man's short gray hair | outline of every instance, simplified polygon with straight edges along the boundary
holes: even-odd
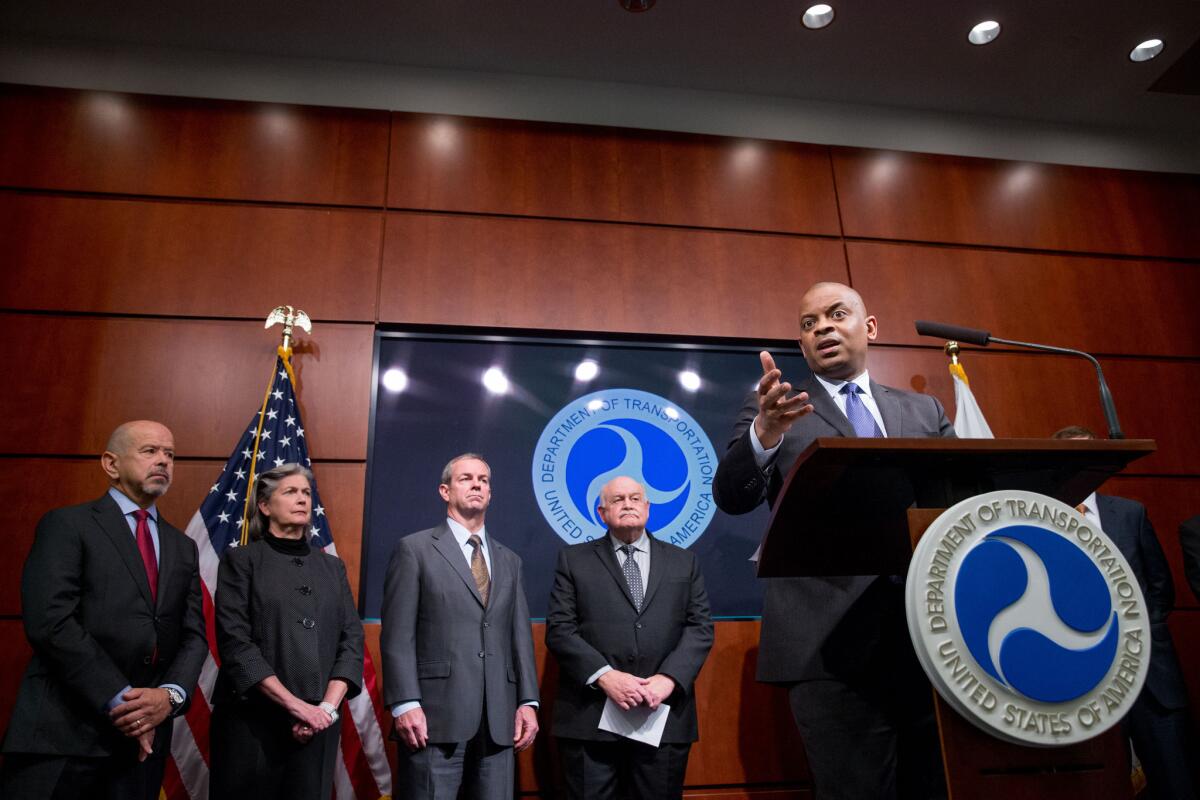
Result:
[[[440,485],[449,485],[453,474],[453,465],[460,461],[470,459],[477,460],[485,464],[488,468],[489,479],[490,477],[490,466],[486,460],[481,455],[471,452],[466,452],[453,457],[444,467],[441,474],[440,481]]]

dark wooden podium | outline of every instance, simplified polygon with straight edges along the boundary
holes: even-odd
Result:
[[[1025,490],[1047,495],[1074,506],[1131,462],[1156,450],[1152,440],[894,439],[827,438],[814,441],[797,460],[776,501],[759,556],[759,577],[906,574],[913,549],[929,525],[949,506],[980,493],[1001,490]],[[1128,746],[1118,727],[1086,742],[1059,748],[1024,747],[994,738],[963,718],[933,692],[949,793],[952,800],[1004,800],[1133,797],[1128,772]]]

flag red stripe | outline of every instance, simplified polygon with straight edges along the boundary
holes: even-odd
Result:
[[[210,652],[215,663],[219,668],[220,664],[219,655],[217,649],[217,642],[215,626],[215,607],[208,586],[201,580],[201,584],[203,603],[203,612],[205,620],[206,632]]]
[[[378,686],[376,672],[370,652],[365,650],[363,666],[363,691],[367,692],[372,701],[380,731],[385,739],[391,730],[391,717],[383,706],[382,696]]]
[[[163,780],[162,790],[168,800],[190,800],[188,793],[183,783],[173,758],[167,758]]]
[[[378,798],[381,793],[364,754],[358,731],[349,713],[342,715],[341,724],[341,745],[344,762],[358,798]]]

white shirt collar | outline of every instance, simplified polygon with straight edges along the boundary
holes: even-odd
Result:
[[[108,493],[118,505],[123,515],[127,516],[133,513],[141,507],[121,491],[115,487],[110,487]],[[146,509],[149,513],[150,518],[157,522],[158,512],[157,514],[156,504],[153,504]]]
[[[1099,514],[1098,515],[1097,494],[1094,492],[1082,501],[1081,505],[1085,506],[1087,514],[1093,516],[1098,520]]]
[[[836,400],[847,381],[831,381],[820,376],[814,373],[814,376],[825,389],[832,399]],[[850,381],[848,381],[859,386],[868,397],[873,397],[870,388],[870,383],[869,372],[865,370],[859,375]]]
[[[468,546],[468,540],[472,533],[456,520],[447,517],[447,523],[458,544],[462,547]],[[486,524],[474,533],[479,536],[481,540],[483,549],[487,550]]]
[[[640,537],[631,543],[634,549],[643,552],[648,552],[648,537],[644,529]],[[610,532],[608,535],[615,551],[619,551],[626,544]]]

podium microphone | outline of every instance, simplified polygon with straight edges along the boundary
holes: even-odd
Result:
[[[927,336],[981,346],[986,346],[993,342],[1006,345],[1081,357],[1091,362],[1096,370],[1098,380],[1101,404],[1106,420],[1110,439],[1121,439],[1125,438],[1119,424],[1113,398],[1105,379],[1100,365],[1096,358],[1087,353],[1078,350],[1041,344],[1022,342],[995,337],[986,331],[954,325],[919,320],[915,322],[916,332],[922,336]]]

